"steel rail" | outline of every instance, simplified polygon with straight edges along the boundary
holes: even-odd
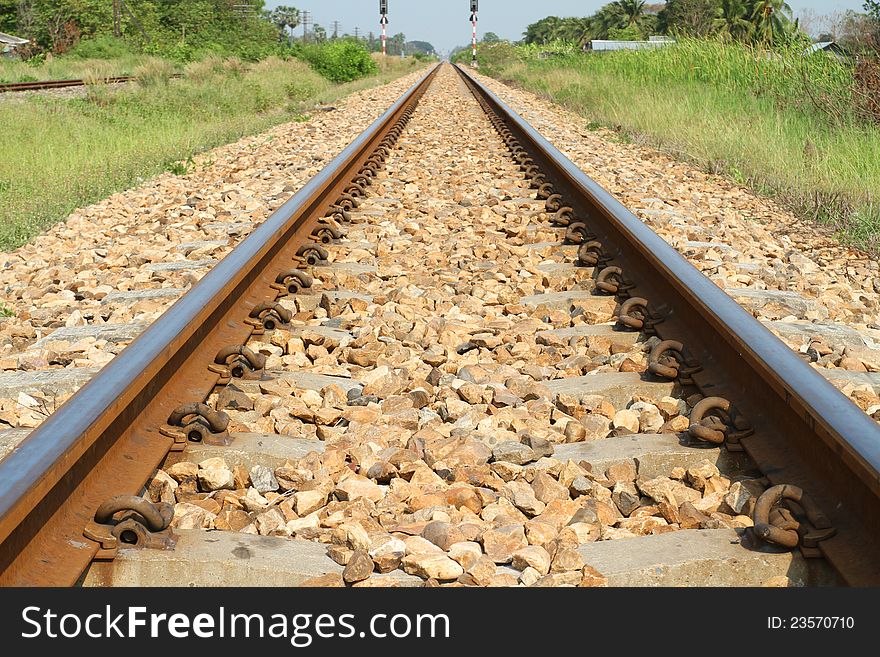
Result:
[[[54,80],[11,83],[0,83],[0,93],[7,92],[38,90],[83,86],[87,83],[81,79],[67,79],[63,80]],[[101,82],[108,84],[129,82],[138,79],[133,76],[118,76],[101,79]]]
[[[39,90],[48,90],[52,89],[73,87],[86,86],[86,81],[82,79],[64,79],[62,80],[32,81],[27,82],[7,83],[0,83],[0,93]],[[100,84],[116,84],[136,81],[139,79],[135,76],[114,76],[100,79]],[[174,74],[170,77],[177,79],[184,77],[180,74]]]
[[[246,342],[253,329],[243,321],[257,304],[277,298],[271,286],[279,274],[293,267],[292,257],[385,136],[427,88],[437,71],[436,66],[415,84],[380,117],[286,203],[276,211],[132,343],[0,462],[0,585],[71,585],[77,582],[97,552],[98,544],[83,537],[83,530],[101,504],[117,494],[139,494],[154,471],[167,455],[173,441],[158,431],[178,404],[206,400],[218,379],[207,368],[221,348]]]
[[[457,69],[478,100],[482,98],[500,118],[579,217],[585,219],[617,266],[637,285],[632,294],[649,299],[652,310],[664,319],[655,330],[662,339],[681,340],[703,368],[693,378],[703,394],[728,398],[752,424],[755,434],[742,440],[743,447],[773,484],[795,484],[809,493],[837,530],[836,536],[818,543],[824,556],[849,585],[880,585],[880,428],[867,415],[599,185],[460,65]]]

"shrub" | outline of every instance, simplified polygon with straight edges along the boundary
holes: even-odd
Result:
[[[299,51],[299,55],[324,77],[333,82],[346,82],[368,76],[377,72],[378,68],[367,50],[358,42],[351,40],[335,40],[322,45],[306,46]]]
[[[196,82],[204,82],[224,72],[224,64],[223,59],[215,55],[208,55],[205,59],[198,61],[189,63],[185,68],[185,77]]]
[[[247,71],[247,67],[241,59],[233,56],[225,60],[223,64],[224,72],[234,77],[240,77]]]
[[[313,97],[320,91],[317,84],[313,80],[297,77],[285,84],[285,93],[290,100],[297,101],[302,101]]]
[[[134,74],[140,84],[147,87],[167,84],[174,73],[174,65],[165,60],[156,58],[151,58],[135,69]]]
[[[106,67],[96,66],[82,72],[81,78],[85,86],[89,87],[93,86],[106,84],[108,78],[111,77]]]
[[[80,40],[77,44],[68,51],[67,55],[81,59],[110,59],[123,58],[133,54],[126,42],[109,35],[99,35],[92,38]]]

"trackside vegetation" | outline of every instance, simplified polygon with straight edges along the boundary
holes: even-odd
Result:
[[[78,208],[137,184],[164,171],[180,175],[192,172],[194,154],[291,120],[307,120],[313,108],[360,89],[390,81],[423,66],[416,59],[389,57],[380,65],[373,64],[370,75],[341,84],[332,82],[299,59],[270,57],[256,63],[213,56],[179,68],[159,57],[140,61],[131,71],[140,78],[137,85],[101,85],[102,71],[80,76],[89,81],[85,94],[74,98],[49,94],[8,94],[0,100],[0,152],[11,155],[0,159],[0,249],[11,250]],[[184,75],[179,80],[171,77],[177,71]]]
[[[590,126],[615,128],[622,137],[653,145],[775,198],[804,217],[829,222],[839,229],[842,239],[877,252],[880,248],[880,119],[877,115],[876,92],[856,70],[853,62],[819,54],[806,57],[800,44],[767,47],[722,39],[680,38],[676,45],[650,50],[607,52],[584,52],[573,42],[517,46],[507,43],[483,44],[480,54],[481,72],[532,91],[584,116]]]

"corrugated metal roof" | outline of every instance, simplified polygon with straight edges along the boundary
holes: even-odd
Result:
[[[675,43],[674,40],[627,41],[602,40],[592,40],[590,44],[591,50],[602,51],[627,50],[634,50],[664,47]]]
[[[840,59],[845,59],[848,55],[847,51],[836,42],[832,41],[813,43],[802,52],[802,56],[807,56],[822,52],[832,55]]]
[[[812,44],[806,49],[803,54],[807,54],[814,53],[827,48],[835,44],[832,40],[828,42],[820,42]]]
[[[21,38],[15,36],[0,32],[0,43],[11,45],[24,45],[30,42],[28,41],[30,40]]]

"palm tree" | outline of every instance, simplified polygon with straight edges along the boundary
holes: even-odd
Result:
[[[590,18],[564,18],[556,27],[552,33],[552,38],[575,43],[581,44],[585,38],[589,38],[589,34],[591,23]]]
[[[721,5],[718,11],[718,16],[713,21],[713,27],[716,32],[733,40],[745,41],[750,38],[754,29],[754,25],[749,19],[748,8],[743,0],[721,0]]]
[[[631,27],[639,27],[644,17],[644,12],[645,0],[618,0],[612,3],[612,11],[619,19],[621,24],[618,27],[626,28]]]
[[[755,27],[756,35],[760,41],[770,42],[784,34],[791,22],[791,7],[783,0],[753,0],[751,19]]]
[[[618,3],[611,3],[600,8],[591,18],[593,37],[599,39],[607,39],[609,31],[613,29],[619,29],[625,27],[625,19],[623,11],[618,7]]]
[[[524,34],[524,39],[525,43],[545,44],[555,38],[554,32],[558,30],[562,21],[559,17],[553,16],[548,16],[532,24],[528,25]]]

